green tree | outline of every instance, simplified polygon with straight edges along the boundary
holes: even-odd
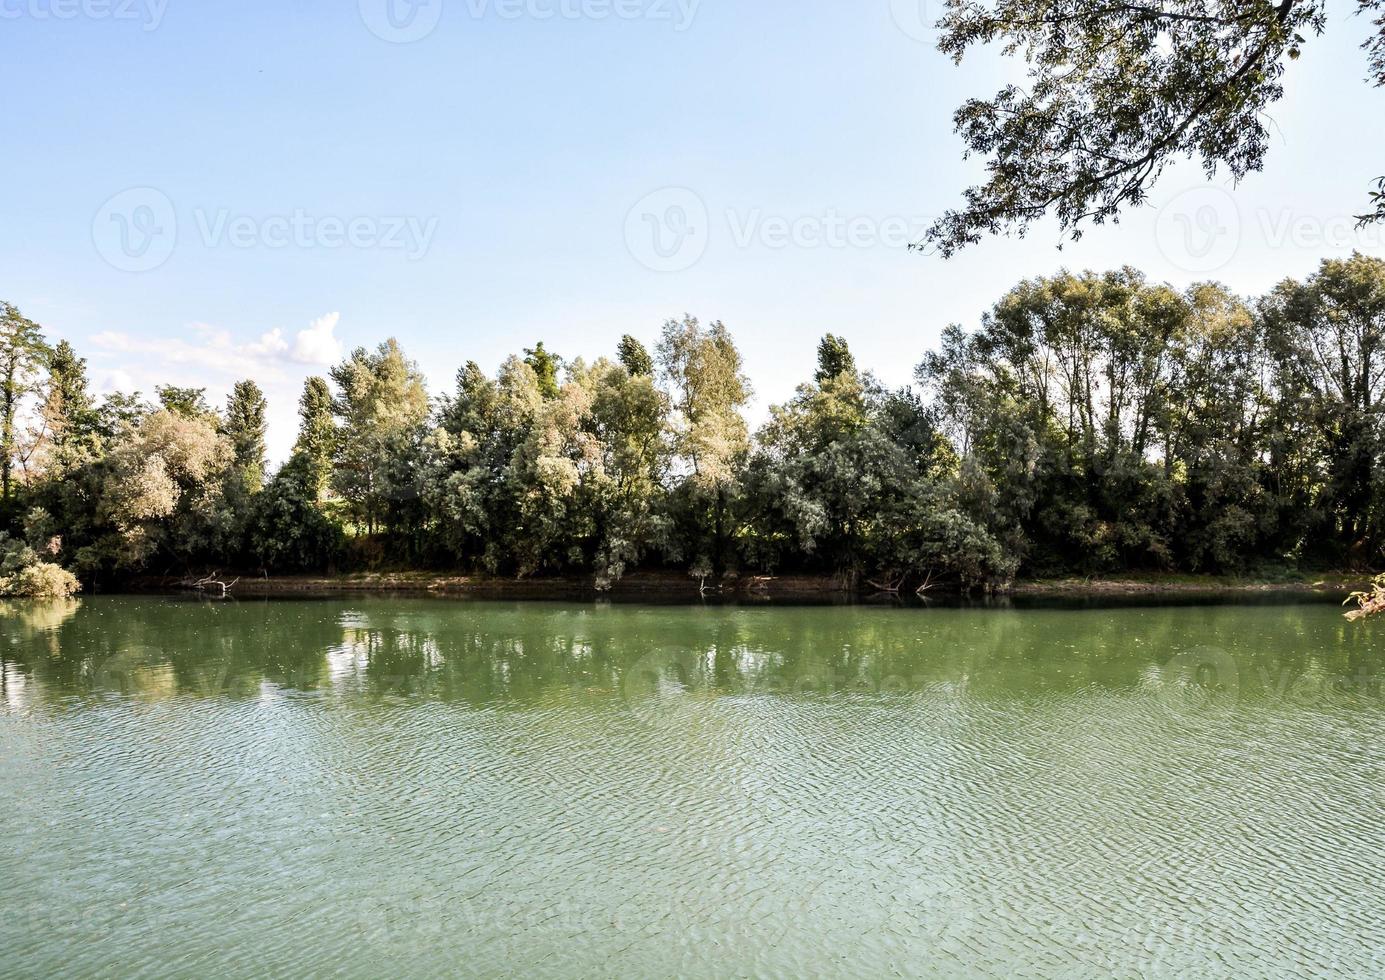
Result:
[[[112,441],[128,428],[139,424],[153,409],[138,392],[132,393],[114,392],[103,397],[95,411],[95,430],[100,439],[108,443]]]
[[[320,499],[331,478],[337,446],[337,430],[333,415],[333,401],[328,381],[319,377],[310,377],[305,382],[298,409],[300,423],[298,435],[293,450],[293,455],[300,458],[304,470],[301,478],[315,499]]]
[[[670,398],[672,440],[675,462],[682,467],[677,507],[683,545],[674,550],[686,550],[695,567],[724,572],[730,555],[728,518],[738,479],[750,449],[748,428],[742,413],[753,392],[743,371],[742,358],[727,327],[719,321],[704,328],[695,317],[666,321],[658,349],[660,377]]]
[[[245,380],[235,384],[228,398],[223,430],[232,444],[235,465],[245,487],[253,493],[263,486],[266,463],[266,447],[265,443],[267,402],[263,393],[253,380]]]
[[[1262,305],[1270,347],[1277,360],[1276,382],[1280,402],[1307,425],[1293,428],[1292,445],[1308,450],[1306,511],[1322,520],[1322,527],[1305,526],[1302,531],[1355,565],[1373,563],[1385,538],[1385,260],[1357,254],[1346,260],[1324,260],[1317,273],[1301,283],[1288,280],[1275,289]],[[1292,426],[1296,420],[1280,414],[1279,421]]]
[[[166,410],[189,418],[216,419],[216,414],[205,399],[206,388],[195,388],[170,385],[160,385],[155,388],[160,405]]]
[[[652,373],[637,371],[602,359],[587,370],[584,366],[574,372],[574,383],[588,392],[589,404],[579,424],[594,438],[598,465],[591,469],[586,483],[587,499],[593,520],[591,562],[599,588],[609,588],[656,547],[666,545],[668,530],[664,485],[669,463],[668,422],[669,405],[667,396],[656,387]]]
[[[528,438],[544,400],[533,367],[513,356],[503,364],[496,380],[489,379],[473,361],[458,371],[456,394],[444,400],[437,429],[427,439],[422,484],[425,503],[439,534],[439,543],[451,559],[475,565],[492,574],[517,570],[515,542],[526,533],[520,513],[525,489],[514,477],[513,460]]]
[[[1051,213],[1074,239],[1087,224],[1116,220],[1123,210],[1139,206],[1168,164],[1183,157],[1198,159],[1209,178],[1224,167],[1234,181],[1261,169],[1270,143],[1268,109],[1284,95],[1284,71],[1310,37],[1326,27],[1325,0],[1182,0],[1154,3],[1093,3],[1088,0],[946,0],[939,49],[959,62],[974,47],[996,43],[1005,54],[1025,58],[1028,83],[1006,85],[991,99],[967,99],[953,117],[969,153],[985,158],[988,180],[966,191],[963,207],[945,213],[928,231],[926,241],[947,256],[988,234],[1025,232],[1033,222]],[[1385,0],[1357,0],[1360,12],[1383,11],[1375,21],[1377,34],[1367,43],[1376,84],[1385,84]],[[1385,219],[1385,198],[1377,197],[1365,220]]]
[[[232,559],[239,545],[234,514],[227,505],[225,493],[234,464],[234,447],[211,419],[163,409],[145,416],[138,425],[123,432],[101,468],[102,476],[96,506],[97,539],[78,553],[78,565],[90,571],[112,570],[139,571],[158,558],[190,568],[194,563]]]
[[[251,555],[260,567],[270,572],[283,573],[325,571],[341,552],[343,541],[342,529],[321,511],[318,505],[319,475],[312,461],[296,451],[254,500],[248,526],[248,547]]]
[[[618,345],[617,354],[619,362],[624,366],[631,376],[644,376],[653,377],[655,372],[654,362],[645,346],[637,339],[627,333],[621,339]]]
[[[24,399],[37,393],[42,368],[49,356],[49,349],[37,324],[23,316],[11,303],[0,301],[0,503],[8,507],[12,498],[14,468],[19,447],[18,415]]]
[[[54,347],[47,361],[48,376],[41,413],[51,451],[50,456],[59,457],[82,451],[91,451],[97,436],[97,411],[89,392],[85,359],[78,357],[70,342],[63,340]]]
[[[768,569],[784,564],[834,573],[853,583],[864,580],[887,590],[949,578],[966,589],[991,587],[1012,577],[1015,565],[985,527],[963,511],[953,479],[953,457],[925,406],[909,391],[889,392],[857,371],[848,346],[830,334],[820,346],[815,381],[800,387],[791,402],[771,408],[770,420],[759,434],[743,496],[745,545],[749,558]]]
[[[391,338],[372,352],[360,347],[329,373],[339,391],[333,407],[340,424],[336,469],[333,476],[334,489],[346,503],[349,515],[370,535],[379,528],[391,532],[412,531],[417,521],[419,459],[429,413],[429,403],[424,381],[416,365],[405,356],[397,341]]]
[[[1168,566],[1174,559],[1169,529],[1176,500],[1165,469],[1152,461],[1175,394],[1174,357],[1188,323],[1187,300],[1165,286],[1151,286],[1132,268],[1099,275],[1066,273],[1021,283],[997,304],[973,337],[956,330],[945,331],[943,350],[926,356],[918,377],[933,393],[943,419],[952,422],[962,453],[974,459],[973,473],[997,493],[982,492],[1004,508],[995,518],[1035,547],[1029,558],[1040,571],[1048,561],[1066,566],[1076,556],[1093,572],[1115,567]]]
[[[816,382],[821,385],[843,375],[856,375],[857,371],[855,360],[845,340],[829,332],[820,342],[818,350],[818,366],[815,376]]]
[[[546,350],[543,342],[539,341],[534,348],[525,349],[525,361],[533,370],[538,380],[540,390],[545,398],[556,398],[559,392],[558,372],[562,365],[562,358]]]
[[[1273,434],[1273,361],[1267,349],[1265,327],[1243,301],[1216,284],[1201,284],[1188,291],[1190,318],[1174,356],[1173,393],[1162,427],[1161,445],[1166,478],[1176,485],[1180,498],[1171,538],[1176,542],[1181,567],[1194,571],[1240,571],[1269,555],[1291,553],[1298,545],[1295,526],[1302,523],[1288,499],[1301,493],[1297,486],[1304,472],[1299,461],[1272,448],[1283,444]]]
[[[31,458],[33,502],[50,515],[60,533],[54,537],[62,545],[79,545],[87,542],[91,524],[91,501],[95,496],[96,464],[102,457],[107,442],[114,430],[107,431],[108,422],[101,409],[96,408],[88,391],[85,364],[67,341],[61,341],[54,347],[48,360],[47,382],[43,385],[34,452]]]

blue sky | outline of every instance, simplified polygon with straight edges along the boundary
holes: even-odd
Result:
[[[151,388],[158,381],[203,385],[218,400],[239,376],[256,376],[271,397],[271,450],[280,459],[292,437],[300,381],[346,348],[396,335],[441,392],[468,358],[492,370],[508,354],[539,339],[566,356],[607,354],[626,331],[652,343],[662,320],[685,313],[728,323],[742,347],[757,390],[756,418],[811,373],[815,342],[826,330],[846,335],[863,365],[899,385],[949,322],[970,324],[1016,280],[1057,270],[1132,264],[1178,286],[1213,277],[1250,293],[1355,248],[1385,256],[1385,229],[1355,232],[1348,217],[1364,207],[1368,182],[1385,170],[1385,92],[1366,87],[1360,42],[1368,27],[1339,0],[1329,36],[1312,41],[1288,75],[1267,170],[1234,188],[1187,166],[1165,175],[1149,206],[1059,252],[1056,229],[1041,225],[1024,240],[991,240],[947,262],[902,247],[930,217],[956,202],[978,165],[964,162],[949,117],[966,95],[991,93],[1015,68],[983,55],[958,68],[932,48],[915,0],[432,0],[410,11],[401,0],[0,0],[0,65],[6,138],[0,161],[0,294],[88,357],[97,386]]]

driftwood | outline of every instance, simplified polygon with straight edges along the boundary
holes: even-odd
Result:
[[[239,576],[228,583],[219,578],[219,572],[214,571],[200,578],[186,577],[179,583],[182,587],[196,590],[200,592],[214,591],[222,597],[227,596],[230,591],[239,581]]]
[[[897,578],[891,579],[887,577],[884,581],[879,581],[867,579],[867,584],[874,588],[879,593],[893,595],[897,596],[905,580],[906,575],[899,575]]]
[[[894,573],[889,573],[881,580],[869,579],[865,581],[880,594],[898,596],[909,575],[904,573],[894,577]],[[930,568],[926,573],[923,581],[915,590],[915,594],[921,598],[934,587],[934,571]]]
[[[1361,591],[1352,593],[1343,605],[1355,603],[1359,606],[1344,615],[1348,620],[1354,621],[1374,616],[1385,612],[1385,574],[1375,576],[1372,581],[1370,591]]]
[[[1385,596],[1363,600],[1359,608],[1350,611],[1345,614],[1345,618],[1350,621],[1354,621],[1377,615],[1385,611]]]

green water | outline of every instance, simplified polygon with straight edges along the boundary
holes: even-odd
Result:
[[[878,608],[712,608],[481,603],[399,598],[207,603],[156,598],[98,598],[62,605],[0,604],[0,975],[9,976],[667,976],[1380,976],[1385,970],[1385,695],[1380,685],[1385,623],[1347,624],[1333,605],[1037,610]]]

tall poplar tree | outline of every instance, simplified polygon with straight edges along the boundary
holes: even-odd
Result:
[[[259,386],[252,379],[236,383],[228,398],[224,431],[231,441],[234,453],[234,464],[243,479],[245,487],[253,492],[261,488],[264,480],[266,447],[265,442],[267,401]]]
[[[8,302],[0,301],[0,502],[9,503],[13,489],[13,474],[18,448],[17,418],[22,400],[37,392],[42,368],[51,353],[37,324],[23,316],[17,308]]]

